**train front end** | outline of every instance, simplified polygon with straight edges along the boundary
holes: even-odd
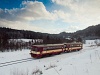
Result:
[[[36,58],[41,58],[41,52],[42,48],[40,51],[40,48],[36,46],[32,46],[31,49],[30,53],[31,57]]]

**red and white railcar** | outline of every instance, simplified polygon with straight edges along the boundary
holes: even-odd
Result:
[[[40,58],[45,56],[46,57],[47,56],[59,54],[65,52],[69,52],[79,50],[81,50],[83,45],[81,44],[83,43],[66,43],[64,44],[53,44],[39,45],[33,45],[30,52],[31,56],[35,58]]]

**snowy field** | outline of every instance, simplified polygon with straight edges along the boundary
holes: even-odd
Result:
[[[30,50],[26,50],[11,52],[6,52],[2,53],[1,51],[0,56],[0,75],[96,75],[100,75],[100,47],[94,46],[90,46],[91,44],[89,43],[87,43],[83,45],[83,49],[80,51],[68,53],[62,53],[62,54],[49,57],[46,57],[41,59],[37,59],[31,58],[31,56],[29,54]],[[36,70],[40,72],[41,70],[41,74],[38,73],[36,74]]]

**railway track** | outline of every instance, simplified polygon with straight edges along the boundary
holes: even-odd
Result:
[[[11,65],[21,63],[31,61],[34,59],[32,58],[25,58],[27,59],[23,59],[11,61],[2,63],[0,63],[0,67],[8,66]]]

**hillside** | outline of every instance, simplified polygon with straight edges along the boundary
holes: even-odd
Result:
[[[6,38],[19,39],[23,38],[26,39],[47,39],[45,38],[50,39],[55,39],[53,38],[58,39],[67,38],[72,37],[77,38],[78,37],[82,37],[83,39],[86,38],[91,39],[95,38],[99,38],[100,36],[100,32],[99,34],[100,30],[100,24],[97,25],[91,26],[90,26],[85,29],[77,31],[73,33],[62,32],[58,34],[54,34],[44,33],[32,31],[24,30],[19,30],[8,28],[0,27],[0,36],[3,36],[1,35],[8,37]]]
[[[76,31],[74,34],[74,36],[80,36],[87,39],[93,39],[100,38],[100,24],[93,26],[89,26],[89,27],[83,30]]]
[[[80,37],[84,39],[95,39],[100,38],[100,24],[92,26],[90,26],[85,29],[77,31],[73,33],[69,33],[63,32],[58,35],[65,36],[67,39],[70,35],[70,37],[74,37],[77,38],[75,37]]]

